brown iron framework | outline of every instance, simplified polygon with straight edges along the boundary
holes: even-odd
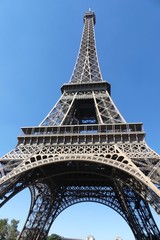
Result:
[[[88,11],[84,17],[84,28],[79,52],[75,67],[69,83],[62,86],[62,96],[53,108],[39,126],[22,128],[22,132],[18,139],[18,143],[15,148],[0,159],[0,206],[2,206],[9,200],[25,188],[28,187],[31,193],[31,204],[28,216],[23,229],[18,239],[21,240],[45,240],[51,226],[54,221],[63,210],[74,204],[81,202],[95,202],[103,204],[111,208],[121,215],[126,221],[132,230],[136,240],[160,239],[160,232],[155,222],[150,210],[149,205],[153,207],[158,214],[160,214],[160,156],[146,145],[145,138],[145,134],[142,123],[127,123],[122,116],[116,107],[110,95],[110,83],[103,81],[98,62],[96,48],[94,30],[94,25],[96,21],[94,12]]]

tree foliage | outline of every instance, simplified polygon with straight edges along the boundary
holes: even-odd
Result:
[[[61,240],[61,237],[55,234],[50,234],[52,235],[48,236],[47,240]]]
[[[8,219],[7,218],[5,219],[0,219],[0,240],[16,240],[18,235],[19,235],[18,227],[19,221],[18,221],[14,219],[12,219],[10,223],[8,223]],[[61,240],[61,237],[56,234],[52,234],[46,238],[48,239],[46,240]]]
[[[8,219],[0,219],[0,238],[1,240],[5,240],[7,236],[8,226]]]
[[[19,233],[18,228],[18,224],[20,222],[14,219],[11,220],[11,223],[8,223],[8,219],[0,219],[0,240],[16,240]]]

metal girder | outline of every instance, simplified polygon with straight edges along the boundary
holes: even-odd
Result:
[[[46,231],[46,223],[51,211],[52,204],[54,196],[52,196],[51,192],[48,186],[44,184],[40,183],[33,186],[29,186],[29,187],[31,194],[31,205],[28,217],[24,227],[19,237],[17,238],[20,240],[30,240],[30,239],[34,240],[39,239],[41,240],[46,239],[48,231]]]
[[[142,240],[151,239],[158,240],[160,237],[160,232],[153,218],[148,204],[145,200],[140,197],[140,195],[133,191],[129,188],[125,186],[122,182],[115,180],[114,179],[115,186],[115,190],[120,199],[120,202],[123,209],[126,214],[127,220],[128,225],[130,226],[133,232],[136,239],[137,240]]]
[[[70,81],[71,84],[77,83],[92,82],[102,81],[102,76],[100,70],[98,61],[97,57],[95,40],[94,27],[94,14],[90,12],[90,15],[85,15],[84,18],[84,26],[80,48],[75,67]]]
[[[147,202],[142,199],[137,193],[127,186],[122,180],[115,180],[115,177],[111,180],[92,175],[85,175],[84,173],[77,178],[78,172],[75,176],[75,169],[73,175],[69,173],[70,179],[68,176],[64,177],[64,172],[60,177],[61,180],[54,178],[54,187],[50,185],[49,187],[43,184],[38,184],[34,187],[30,187],[32,195],[32,201],[29,216],[19,239],[45,239],[51,225],[61,212],[72,205],[82,202],[96,202],[107,206],[113,209],[123,217],[131,228],[135,236],[136,240],[142,240],[151,239],[158,240],[160,236],[160,233],[152,216]],[[75,164],[74,168],[77,168]],[[115,172],[115,176],[117,177]]]

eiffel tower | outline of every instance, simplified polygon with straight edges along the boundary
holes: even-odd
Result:
[[[84,16],[84,27],[79,51],[75,67],[69,83],[65,84],[61,87],[62,95],[54,107],[45,118],[38,126],[22,128],[22,133],[18,138],[18,142],[15,148],[0,159],[0,207],[25,188],[29,188],[31,195],[31,204],[28,216],[22,231],[19,236],[18,240],[42,240],[46,239],[51,225],[61,212],[70,206],[77,203],[84,202],[96,202],[110,207],[122,216],[130,227],[134,235],[136,240],[160,239],[160,232],[151,213],[149,206],[152,206],[159,215],[160,213],[160,156],[146,145],[145,138],[145,134],[142,123],[127,123],[112,101],[110,93],[110,84],[102,79],[97,56],[95,40],[94,27],[96,20],[94,12],[89,10]]]

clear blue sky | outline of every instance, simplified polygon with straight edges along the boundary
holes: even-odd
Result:
[[[15,147],[21,126],[33,126],[38,125],[51,109],[61,95],[60,88],[63,83],[67,83],[70,79],[79,49],[83,26],[83,15],[90,7],[96,14],[97,22],[95,28],[98,57],[103,78],[111,83],[113,100],[127,122],[143,122],[146,133],[146,141],[156,152],[160,153],[160,56],[160,0],[154,0],[33,0],[0,0],[0,133],[0,157]],[[110,209],[98,204],[78,204],[64,211],[56,220],[50,231],[68,237],[84,238],[91,233],[98,240],[113,240],[118,234],[125,240],[134,240],[133,234],[123,219]],[[29,195],[26,191],[17,196],[2,208],[0,212],[0,218],[6,217],[10,219],[15,218],[20,220],[20,229],[24,223],[29,207]],[[160,227],[160,218],[155,215],[157,223]]]

